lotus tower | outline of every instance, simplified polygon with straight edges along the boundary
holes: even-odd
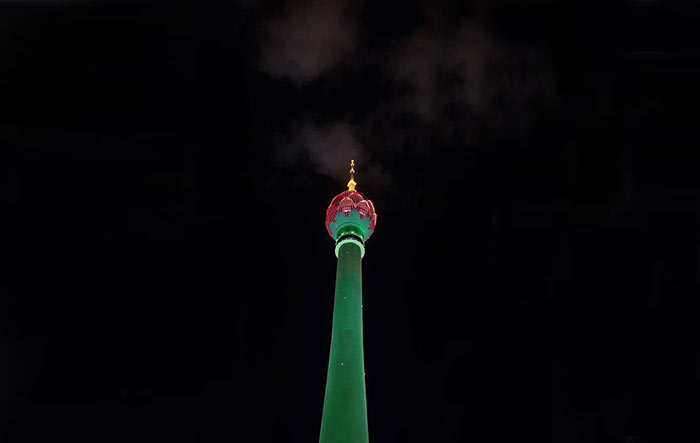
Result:
[[[320,443],[368,443],[368,430],[363,347],[362,309],[362,259],[365,253],[365,244],[376,228],[377,215],[373,203],[364,195],[356,190],[354,159],[351,163],[349,188],[333,198],[326,212],[326,229],[335,242],[335,254],[337,258],[337,266],[330,354],[320,433]]]

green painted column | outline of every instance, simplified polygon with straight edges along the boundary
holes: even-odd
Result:
[[[361,262],[363,251],[357,243],[341,239],[337,251],[337,267],[333,321],[330,354],[320,436],[320,443],[368,443],[368,432],[364,368],[362,321],[362,273]]]

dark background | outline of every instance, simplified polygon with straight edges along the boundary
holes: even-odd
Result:
[[[283,7],[283,2],[54,2],[6,1],[0,5],[0,132],[4,227],[0,341],[0,440],[7,443],[53,441],[92,442],[184,441],[307,442],[318,439],[331,327],[335,256],[323,224],[325,208],[347,180],[321,172],[307,156],[281,162],[276,135],[305,114],[336,121],[349,109],[356,115],[370,114],[397,87],[374,63],[339,65],[318,80],[300,85],[259,69],[260,24]],[[510,117],[527,119],[527,131],[503,133],[489,118],[468,141],[426,128],[427,137],[385,150],[378,135],[357,166],[358,188],[374,200],[380,219],[364,260],[365,350],[370,436],[376,442],[546,441],[563,442],[700,442],[698,279],[700,184],[697,159],[700,86],[700,8],[690,1],[639,1],[615,2],[439,2],[455,20],[475,17],[504,44],[533,44],[547,57],[552,103]],[[425,4],[391,1],[355,5],[363,49],[390,48],[426,20]],[[370,163],[389,172],[392,184],[374,189],[361,177]],[[396,121],[395,129],[413,132],[411,119]]]

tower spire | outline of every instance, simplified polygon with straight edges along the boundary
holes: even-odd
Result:
[[[349,190],[354,191],[357,183],[354,180],[354,176],[355,172],[354,167],[354,160],[351,160],[351,164],[350,162],[351,167],[349,172],[350,174],[350,180],[347,185],[348,189]]]

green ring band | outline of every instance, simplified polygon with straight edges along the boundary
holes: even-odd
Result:
[[[365,248],[363,244],[359,241],[351,237],[346,237],[342,238],[336,243],[335,252],[336,257],[338,258],[339,252],[340,247],[344,244],[347,243],[352,243],[358,245],[361,251],[361,258],[363,258],[365,254]]]

